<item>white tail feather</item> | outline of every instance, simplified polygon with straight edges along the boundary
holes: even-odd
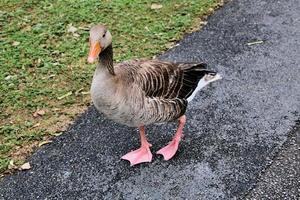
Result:
[[[197,86],[196,88],[190,97],[187,98],[188,102],[192,101],[193,97],[194,98],[198,91],[200,91],[200,90],[211,82],[221,79],[222,79],[221,75],[220,74],[216,74],[214,78],[209,80],[205,80],[205,76],[199,81]]]

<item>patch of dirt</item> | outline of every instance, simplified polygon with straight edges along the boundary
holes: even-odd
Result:
[[[11,160],[18,161],[18,165],[16,164],[17,167],[19,167],[23,164],[27,157],[31,155],[35,151],[39,148],[39,144],[43,141],[49,141],[57,135],[59,135],[66,130],[76,117],[81,114],[87,109],[90,104],[89,97],[85,97],[85,101],[79,104],[75,104],[69,107],[65,107],[58,110],[54,108],[50,110],[46,113],[52,116],[42,120],[42,116],[40,119],[36,119],[37,123],[30,128],[36,131],[42,131],[45,133],[42,138],[42,140],[37,140],[26,142],[19,146],[16,146],[8,155]],[[0,177],[4,175],[13,173],[17,169],[8,169],[1,174],[0,173]],[[34,120],[34,117],[31,115],[21,115],[21,113],[18,113],[18,117],[25,119],[28,118]]]

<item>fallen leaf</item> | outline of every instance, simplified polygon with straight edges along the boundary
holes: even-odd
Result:
[[[62,109],[60,108],[54,108],[52,109],[54,112],[59,111]]]
[[[52,140],[48,140],[40,142],[38,146],[40,147],[46,144],[52,143]]]
[[[35,128],[40,126],[40,123],[38,123],[34,125],[33,124],[32,128]]]
[[[5,80],[9,80],[15,78],[17,76],[15,75],[9,75],[4,78]]]
[[[32,29],[33,28],[29,25],[27,26],[24,28],[23,27],[23,31],[28,32],[26,31],[31,31]]]
[[[20,170],[26,170],[31,169],[30,163],[28,162],[24,163],[24,164],[20,166]]]
[[[213,13],[214,11],[214,9],[213,8],[209,8],[208,11],[209,13]]]
[[[32,115],[34,116],[32,117],[36,117],[34,118],[38,117],[37,111],[36,113],[35,111]]]
[[[36,114],[40,115],[44,115],[45,114],[45,110],[40,110],[36,112],[38,113]]]
[[[38,110],[34,113],[33,114],[34,117],[42,116],[46,113],[45,110]]]
[[[55,133],[50,133],[52,134],[50,135],[59,136],[63,134],[63,132],[57,132]]]
[[[73,36],[76,37],[80,37],[80,34],[76,33],[73,33]]]
[[[21,42],[15,41],[12,43],[12,46],[18,46],[20,43]]]
[[[53,75],[49,75],[48,78],[49,79],[56,76],[55,74],[51,74]]]
[[[170,43],[165,45],[166,47],[166,48],[170,49],[175,47],[180,45],[178,44]]]
[[[57,66],[61,64],[59,62],[55,62],[54,64],[53,62],[53,66]]]
[[[205,25],[209,22],[205,21],[200,21],[200,23],[199,21],[200,25]]]
[[[50,75],[46,77],[41,78],[43,79],[43,80],[52,78],[56,76],[57,75],[53,74],[51,75]]]
[[[260,41],[262,40],[258,41],[255,41],[247,43],[248,46],[259,44],[263,43],[265,41]]]
[[[75,28],[71,23],[68,27],[67,32],[72,33],[74,34],[77,30],[76,26]]]
[[[8,167],[8,169],[15,169],[18,167],[14,164],[14,160],[10,160]]]
[[[169,49],[173,47],[173,44],[171,43],[169,43],[164,46],[168,49]]]
[[[58,100],[60,100],[69,96],[72,95],[72,91],[69,92],[59,97],[58,96]]]
[[[155,4],[155,3],[151,5],[151,9],[161,9],[163,6],[160,4]]]

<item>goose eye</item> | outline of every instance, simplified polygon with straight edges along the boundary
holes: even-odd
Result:
[[[102,37],[104,38],[106,34],[105,32]]]

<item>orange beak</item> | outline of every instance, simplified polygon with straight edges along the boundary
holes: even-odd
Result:
[[[96,42],[90,42],[90,48],[88,58],[87,60],[89,64],[90,62],[91,64],[95,62],[99,55],[101,51],[101,47],[99,42],[98,41]]]

